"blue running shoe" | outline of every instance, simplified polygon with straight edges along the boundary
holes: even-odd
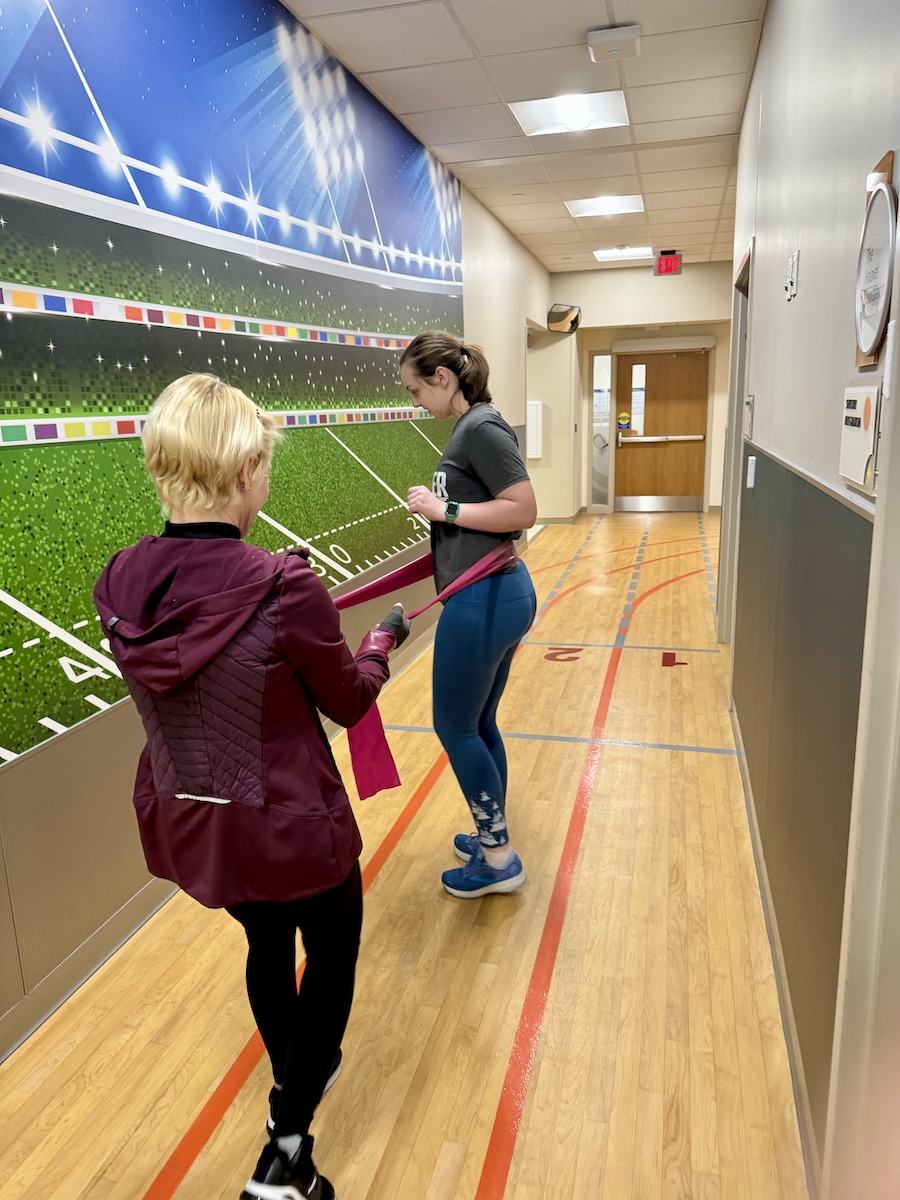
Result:
[[[458,858],[467,863],[471,857],[480,851],[480,842],[477,833],[471,834],[457,834],[454,838],[454,852]]]
[[[492,893],[507,893],[517,890],[526,880],[527,876],[520,858],[514,853],[506,868],[498,869],[490,868],[479,848],[478,854],[471,857],[462,868],[445,871],[442,875],[442,884],[450,894],[460,898],[477,898]]]

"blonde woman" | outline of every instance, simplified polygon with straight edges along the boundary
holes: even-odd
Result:
[[[194,373],[171,383],[152,407],[143,434],[146,465],[168,518],[163,531],[113,555],[96,586],[95,602],[114,654],[143,721],[148,740],[138,766],[134,802],[148,869],[174,882],[205,906],[225,908],[245,929],[248,942],[246,982],[251,1008],[269,1056],[274,1076],[268,1125],[272,1136],[241,1196],[271,1200],[331,1200],[335,1190],[314,1168],[309,1130],[315,1107],[340,1066],[340,1046],[352,1002],[362,914],[360,835],[317,712],[349,727],[366,713],[388,677],[387,653],[407,637],[408,625],[396,610],[365,638],[355,658],[345,643],[334,604],[301,550],[277,556],[243,541],[268,495],[272,453],[279,435],[274,420],[241,392],[213,377]],[[299,991],[296,983],[295,934],[300,928],[307,960]]]

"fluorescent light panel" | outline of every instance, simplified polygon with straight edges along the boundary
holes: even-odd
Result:
[[[611,215],[645,211],[642,195],[628,195],[626,196],[598,196],[591,198],[565,201],[566,206],[573,217],[583,217]]]
[[[627,247],[593,250],[594,257],[599,261],[612,261],[646,259],[653,258],[652,246]]]
[[[545,99],[511,102],[509,108],[527,136],[535,136],[623,126],[629,124],[625,103],[624,92],[618,90],[597,93],[564,95]]]

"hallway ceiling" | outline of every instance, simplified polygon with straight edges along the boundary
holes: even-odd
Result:
[[[603,269],[618,264],[597,262],[593,250],[642,245],[682,252],[685,264],[732,258],[738,135],[767,0],[359,0],[281,0],[374,95],[410,129],[551,272]],[[620,128],[525,137],[507,103],[575,92],[596,92],[623,89],[630,123]],[[640,56],[599,63],[591,61],[586,42],[587,30],[632,24],[641,26]],[[572,217],[563,202],[600,195],[642,195],[645,212],[614,216]]]

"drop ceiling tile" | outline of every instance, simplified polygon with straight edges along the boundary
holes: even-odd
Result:
[[[491,209],[502,222],[546,219],[562,219],[568,217],[568,211],[562,201],[539,203],[511,205],[499,205]]]
[[[534,153],[543,156],[561,153],[578,153],[590,150],[630,145],[631,139],[630,130],[628,126],[617,127],[576,132],[534,136],[529,139],[533,145]]]
[[[702,188],[725,188],[727,178],[728,168],[723,166],[675,171],[650,172],[642,174],[643,190],[648,195],[659,192],[688,190]]]
[[[577,231],[578,227],[571,217],[564,218],[538,219],[531,218],[523,220],[511,218],[504,222],[509,229],[519,235],[531,233],[569,233]]]
[[[641,38],[641,52],[638,57],[622,60],[620,64],[627,87],[697,79],[748,72],[753,68],[759,36],[760,25],[755,21],[738,24],[716,26]]]
[[[589,237],[587,240],[589,247],[592,251],[598,249],[611,249],[623,246],[639,246],[652,245],[652,240],[646,230],[637,229],[635,230],[624,230],[614,236],[609,235]]]
[[[722,200],[723,188],[707,188],[706,189],[686,190],[673,192],[649,193],[645,195],[645,202],[648,212],[671,210],[684,207],[713,206],[718,206]]]
[[[739,112],[742,107],[746,90],[747,74],[733,74],[691,81],[629,88],[627,92],[627,104],[630,120],[635,124],[657,121],[720,115],[724,113]]]
[[[633,125],[635,141],[640,144],[675,141],[739,133],[741,113],[737,111],[733,113],[679,120],[652,122]]]
[[[607,152],[574,152],[550,155],[541,154],[540,160],[549,178],[558,182],[595,177],[606,178],[633,174],[635,170],[635,155],[630,151],[621,151],[616,150]]]
[[[453,7],[481,56],[495,55],[565,46],[582,46],[587,57],[586,30],[612,24],[606,5],[602,0],[565,0],[564,5],[537,0],[527,3],[515,0],[453,0]]]
[[[306,18],[304,22],[355,75],[374,71],[475,58],[471,48],[445,6],[438,0],[428,2]]]
[[[559,194],[554,184],[546,183],[540,184],[507,185],[500,187],[474,188],[474,193],[485,206],[492,209],[498,206],[559,200]]]
[[[403,122],[425,145],[443,145],[471,141],[476,138],[496,139],[514,135],[519,127],[505,104],[492,104],[450,109],[435,109],[430,111],[403,114]]]
[[[638,150],[636,155],[640,170],[644,173],[726,166],[732,163],[737,149],[737,137],[728,137],[696,143]]]
[[[683,255],[683,264],[695,264],[710,262],[710,256],[707,254],[695,253]]]
[[[592,253],[588,252],[583,254],[541,254],[541,261],[546,266],[566,271],[575,271],[598,265]]]
[[[421,0],[281,0],[284,6],[302,21],[309,17],[333,14],[364,9],[374,9],[403,4],[419,3]]]
[[[699,250],[709,251],[712,247],[714,239],[711,235],[682,236],[671,239],[664,239],[654,235],[654,244],[658,246],[665,245],[666,248],[671,248],[681,252],[695,252]]]
[[[475,60],[382,71],[365,74],[361,77],[362,82],[394,113],[400,115],[435,109],[457,108],[496,103],[499,98],[498,93],[485,74],[481,65]]]
[[[707,234],[713,236],[719,229],[719,223],[713,219],[705,221],[681,222],[670,223],[664,222],[650,221],[651,230],[656,238],[664,238],[679,235]]]
[[[645,36],[685,29],[702,29],[712,26],[734,24],[761,19],[765,11],[766,0],[695,0],[682,4],[673,4],[671,0],[629,0],[627,14],[620,14],[617,7],[617,15],[623,21],[639,23]]]
[[[585,199],[600,195],[638,195],[642,192],[637,175],[630,175],[601,179],[586,179],[558,182],[556,186],[559,195],[565,200]]]
[[[622,214],[611,216],[602,216],[578,218],[576,224],[590,240],[599,234],[612,236],[622,240],[620,235],[623,231],[630,233],[636,230],[642,230],[645,234],[650,227],[645,214]]]
[[[519,137],[480,140],[443,144],[435,143],[430,147],[439,159],[446,164],[451,165],[457,162],[472,162],[482,159],[494,159],[518,156],[533,156],[533,150],[529,139],[523,135]]]
[[[481,59],[486,72],[506,101],[526,100],[579,92],[589,93],[620,89],[621,85],[616,63],[592,63],[584,41],[580,45],[513,54],[503,54]]]
[[[540,234],[526,234],[521,236],[520,240],[528,247],[535,250],[539,249],[549,252],[567,253],[573,250],[587,249],[587,242],[583,236],[574,236],[562,233],[542,233]]]
[[[540,161],[530,157],[454,163],[452,172],[470,189],[541,183],[547,182],[547,175]]]
[[[655,211],[649,214],[650,224],[657,223],[677,224],[683,221],[716,220],[720,214],[719,205],[708,205],[697,207],[677,207],[667,210]]]

